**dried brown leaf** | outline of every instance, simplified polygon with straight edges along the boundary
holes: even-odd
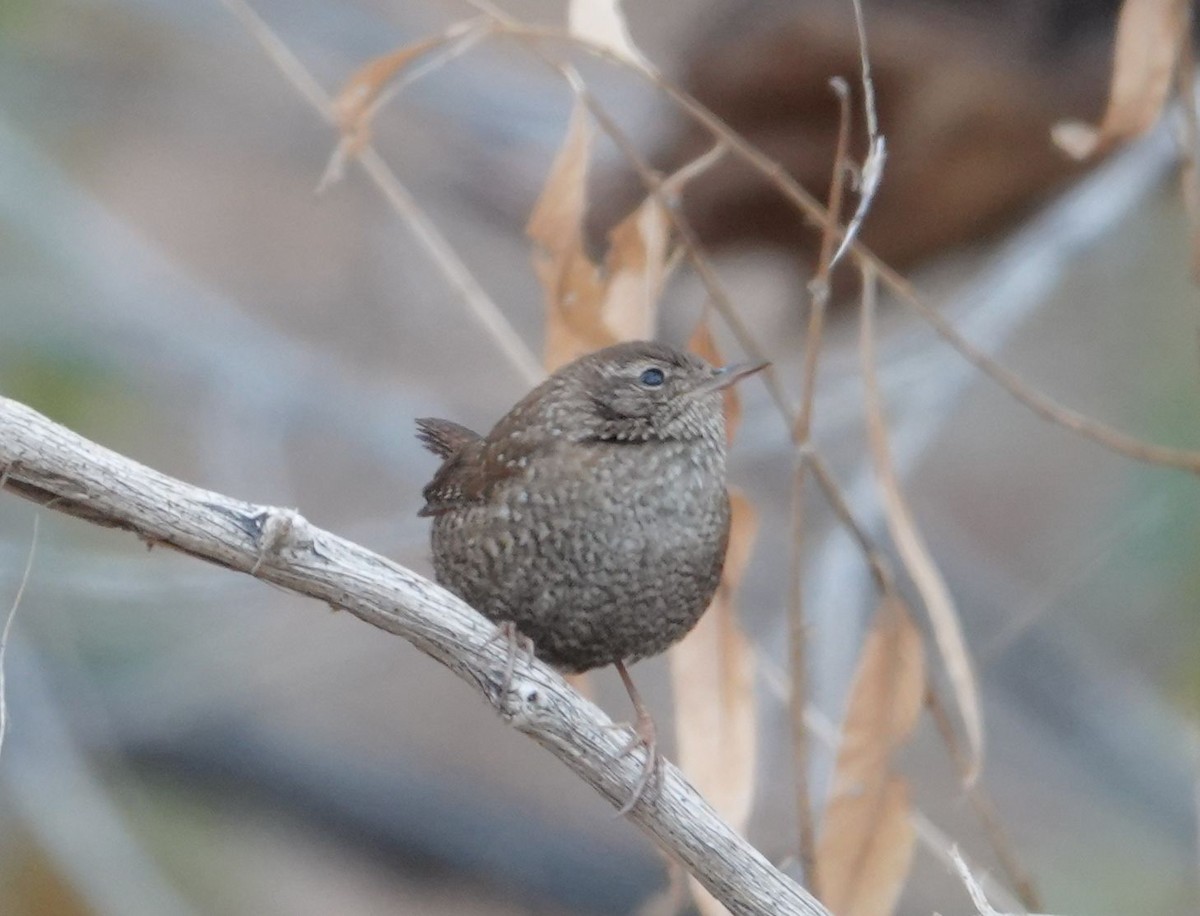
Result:
[[[1107,149],[1117,142],[1137,136],[1147,130],[1158,120],[1169,94],[1180,51],[1187,33],[1188,0],[1124,0],[1118,20],[1114,54],[1113,71],[1108,104],[1100,124],[1096,127],[1073,121],[1061,122],[1052,129],[1053,141],[1072,158],[1083,159]]]
[[[651,194],[612,230],[603,270],[591,260],[585,249],[584,222],[588,202],[587,185],[592,132],[585,103],[576,101],[565,141],[555,160],[526,229],[535,244],[534,265],[547,301],[545,365],[551,371],[576,357],[621,340],[646,339],[654,337],[658,302],[674,261],[670,256],[670,220],[656,198]],[[713,150],[691,162],[662,182],[673,193],[717,160],[722,150]]]
[[[732,525],[724,572],[715,599],[693,631],[668,654],[675,696],[678,751],[681,766],[715,808],[736,827],[744,827],[753,797],[757,730],[753,688],[754,672],[753,651],[737,620],[733,594],[748,562],[757,529],[757,514],[749,500],[740,491],[731,491]]]
[[[702,357],[715,366],[724,365],[724,360],[717,347],[711,328],[707,310],[697,325],[688,343],[688,349]],[[726,429],[728,442],[732,442],[742,415],[740,399],[736,391],[736,386],[731,386],[723,390]]]
[[[612,230],[609,237],[610,246],[606,259],[606,288],[602,308],[606,324],[619,339],[645,339],[654,336],[658,302],[667,277],[668,248],[670,224],[656,200],[651,196]]]
[[[344,135],[353,139],[358,150],[369,140],[370,119],[373,112],[373,104],[395,76],[417,58],[447,41],[446,36],[434,36],[407,45],[389,53],[372,58],[352,74],[333,101],[332,106],[335,122]]]
[[[837,916],[884,916],[891,913],[908,873],[915,837],[909,821],[908,789],[905,781],[892,772],[893,753],[908,740],[919,716],[925,685],[924,657],[921,636],[902,600],[892,592],[883,597],[861,655],[842,731],[830,799],[825,814],[817,850],[817,872],[823,900]]]
[[[658,303],[675,261],[671,257],[671,221],[656,195],[651,194],[610,232],[604,274],[606,287],[601,308],[604,325],[619,339],[646,339],[654,336]],[[662,193],[671,196],[679,194],[688,181],[706,171],[724,155],[724,146],[717,146],[685,165],[661,182]]]
[[[757,514],[746,495],[733,489],[730,494],[732,516],[730,537],[721,583],[710,607],[692,632],[668,653],[676,714],[676,731],[679,765],[701,792],[736,830],[744,830],[750,814],[756,785],[758,723],[754,692],[754,650],[737,620],[734,594],[748,564],[758,525]],[[705,915],[725,912],[715,900],[695,892],[704,890],[692,881],[693,895]]]
[[[568,30],[571,35],[602,47],[644,70],[650,69],[645,58],[633,43],[624,14],[620,8],[620,0],[571,0],[568,12]]]
[[[900,485],[892,457],[877,376],[874,340],[874,315],[877,279],[873,268],[864,265],[860,357],[865,390],[864,399],[868,440],[875,472],[881,489],[886,523],[904,566],[920,595],[930,620],[939,654],[945,667],[964,726],[970,751],[967,781],[973,782],[982,767],[984,736],[982,714],[973,662],[965,639],[956,605],[923,537]]]
[[[535,244],[533,263],[547,302],[547,318],[544,360],[547,369],[551,371],[583,354],[616,342],[618,338],[605,325],[601,311],[604,287],[599,271],[585,251],[583,222],[587,206],[587,184],[592,131],[585,105],[577,98],[564,143],[556,157],[527,226],[527,234]]]

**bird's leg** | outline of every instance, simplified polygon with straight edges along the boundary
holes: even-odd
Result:
[[[646,759],[637,783],[631,796],[617,812],[618,817],[627,814],[653,784],[656,788],[661,776],[662,758],[658,751],[656,726],[649,711],[643,702],[623,662],[618,660],[615,664],[617,670],[633,704],[637,719],[633,725],[634,735],[618,754],[618,758],[629,754],[639,746],[646,747]]]
[[[506,620],[498,623],[497,628],[484,644],[485,649],[495,642],[501,639],[505,640],[507,649],[504,669],[500,686],[499,696],[502,700],[511,689],[518,657],[524,653],[527,663],[531,663],[535,655],[533,640],[521,633],[514,622]]]

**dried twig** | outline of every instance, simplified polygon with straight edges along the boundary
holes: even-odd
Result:
[[[526,383],[533,384],[544,378],[544,372],[537,357],[520,336],[499,307],[478,282],[454,249],[372,146],[368,143],[360,152],[358,160],[367,174],[407,223],[432,260]],[[328,123],[336,125],[332,100],[295,55],[244,0],[221,0],[258,43],[270,59],[293,86]]]
[[[886,143],[879,130],[865,21],[861,0],[852,0],[859,50],[866,122],[868,134],[868,153],[859,173],[859,203],[831,260],[831,267],[836,266],[855,240],[881,182],[886,158]],[[829,209],[830,223],[836,226],[840,218],[840,212],[834,209],[831,202]]]
[[[30,545],[24,570],[16,593],[6,617],[3,628],[0,632],[0,753],[2,751],[9,724],[7,700],[6,667],[6,656],[11,630],[17,609],[20,604],[31,575],[38,538],[40,516],[35,514],[34,518]],[[4,475],[0,475],[0,489],[4,484]]]
[[[940,312],[921,297],[910,283],[859,241],[855,240],[849,248],[858,263],[875,269],[881,282],[905,304],[916,310],[941,338],[1015,399],[1043,418],[1114,452],[1140,462],[1200,473],[1200,451],[1171,448],[1148,443],[1069,408],[1033,387],[964,338]],[[504,23],[502,31],[530,38],[566,42],[588,53],[636,72],[665,94],[683,112],[718,139],[726,143],[731,152],[765,178],[786,199],[817,226],[832,232],[840,241],[846,232],[836,225],[820,202],[798,183],[781,164],[767,156],[689,94],[659,74],[635,68],[601,46],[568,35],[559,29],[514,24]]]
[[[979,916],[1007,916],[992,906],[978,881],[972,874],[966,862],[960,853],[957,847],[952,847],[951,854],[954,864]],[[1030,914],[1030,916],[1047,916],[1047,914]]]
[[[956,846],[949,836],[915,805],[910,808],[910,818],[919,842],[935,859],[951,868],[955,868],[951,852]],[[767,687],[778,700],[785,704],[790,702],[790,680],[785,671],[772,660],[769,654],[760,647],[756,650],[758,668]],[[814,738],[828,749],[836,749],[840,738],[839,730],[825,714],[811,704],[807,704],[804,713],[806,726]],[[988,874],[984,873],[981,879],[993,899],[1001,900],[1007,908],[1016,911],[1022,907],[1020,901]]]
[[[889,560],[859,520],[853,515],[843,487],[837,482],[822,456],[810,447],[803,456],[836,516],[857,544],[867,563],[876,587],[881,593],[895,590],[895,576]]]
[[[681,249],[700,279],[712,303],[746,354],[756,360],[767,359],[765,351],[742,320],[705,253],[694,231],[663,184],[663,179],[652,167],[608,111],[588,89],[578,72],[572,67],[554,60],[525,40],[542,36],[543,31],[525,26],[485,0],[466,0],[471,6],[494,17],[498,31],[507,33],[526,44],[535,56],[569,83],[578,97],[638,174],[647,192],[662,208],[679,240]],[[776,370],[770,366],[760,374],[775,403],[789,425],[793,422],[793,411]],[[662,77],[642,67],[634,66],[635,70],[658,82]],[[599,47],[580,39],[558,33],[562,37],[589,47]],[[613,54],[612,59],[630,67],[624,58]],[[717,148],[724,154],[725,144],[720,142]],[[613,53],[604,49],[602,57]]]
[[[882,493],[887,525],[906,569],[919,592],[929,617],[938,649],[954,691],[954,696],[964,724],[970,749],[969,780],[975,780],[982,765],[983,739],[982,716],[973,664],[964,638],[958,613],[945,582],[921,534],[900,486],[892,459],[877,376],[874,340],[874,315],[877,284],[873,269],[864,265],[860,355],[864,386],[868,437],[873,462]]]
[[[499,696],[498,678],[505,665],[505,649],[491,638],[495,628],[455,596],[418,575],[350,541],[312,526],[299,515],[288,515],[285,536],[264,554],[264,534],[282,510],[243,502],[175,480],[80,437],[18,402],[0,398],[0,468],[7,468],[7,490],[100,525],[128,530],[149,543],[161,544],[235,571],[246,572],[258,565],[259,579],[339,608],[383,630],[404,637],[496,704],[504,718],[557,756],[616,807],[628,799],[639,776],[639,762],[620,754],[624,737],[598,708],[578,695],[554,670],[536,660],[522,670],[509,693]],[[665,763],[658,795],[635,806],[629,817],[676,858],[734,913],[829,916],[823,907],[736,834],[693,789],[675,767]]]
[[[809,462],[805,459],[809,447],[819,359],[822,345],[824,322],[829,296],[831,267],[836,243],[831,232],[824,232],[816,272],[809,286],[809,311],[804,350],[803,375],[799,413],[792,429],[792,437],[797,447],[791,491],[791,519],[788,597],[789,658],[792,683],[790,710],[794,791],[799,844],[799,858],[806,880],[815,895],[822,895],[818,883],[816,826],[808,777],[809,757],[804,711],[808,694],[807,633],[803,596],[804,579],[805,485]],[[840,118],[829,190],[829,210],[835,221],[840,218],[848,161],[851,121],[848,86],[842,78],[833,78],[829,84],[839,100]]]
[[[966,797],[982,827],[991,847],[1009,882],[1018,895],[1021,903],[1028,910],[1035,911],[1040,909],[1042,904],[1031,875],[1020,861],[1011,840],[1001,822],[992,801],[978,780],[971,781],[971,762],[961,745],[948,713],[932,680],[926,690],[926,706],[959,774]]]

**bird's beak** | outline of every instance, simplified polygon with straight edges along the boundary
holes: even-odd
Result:
[[[696,388],[694,393],[700,395],[722,390],[729,387],[745,378],[766,368],[770,365],[770,361],[753,361],[733,364],[717,369],[713,377]]]

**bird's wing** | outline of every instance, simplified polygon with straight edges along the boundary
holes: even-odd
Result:
[[[417,420],[418,437],[426,447],[443,458],[443,462],[423,492],[426,503],[417,514],[421,516],[434,516],[467,505],[486,501],[495,485],[519,472],[525,466],[521,458],[530,450],[510,442],[507,447],[493,443],[461,425],[445,420],[425,418]]]
[[[443,459],[448,459],[468,444],[479,441],[481,436],[468,428],[452,421],[435,418],[420,418],[416,420],[417,430],[417,437],[426,448]]]

